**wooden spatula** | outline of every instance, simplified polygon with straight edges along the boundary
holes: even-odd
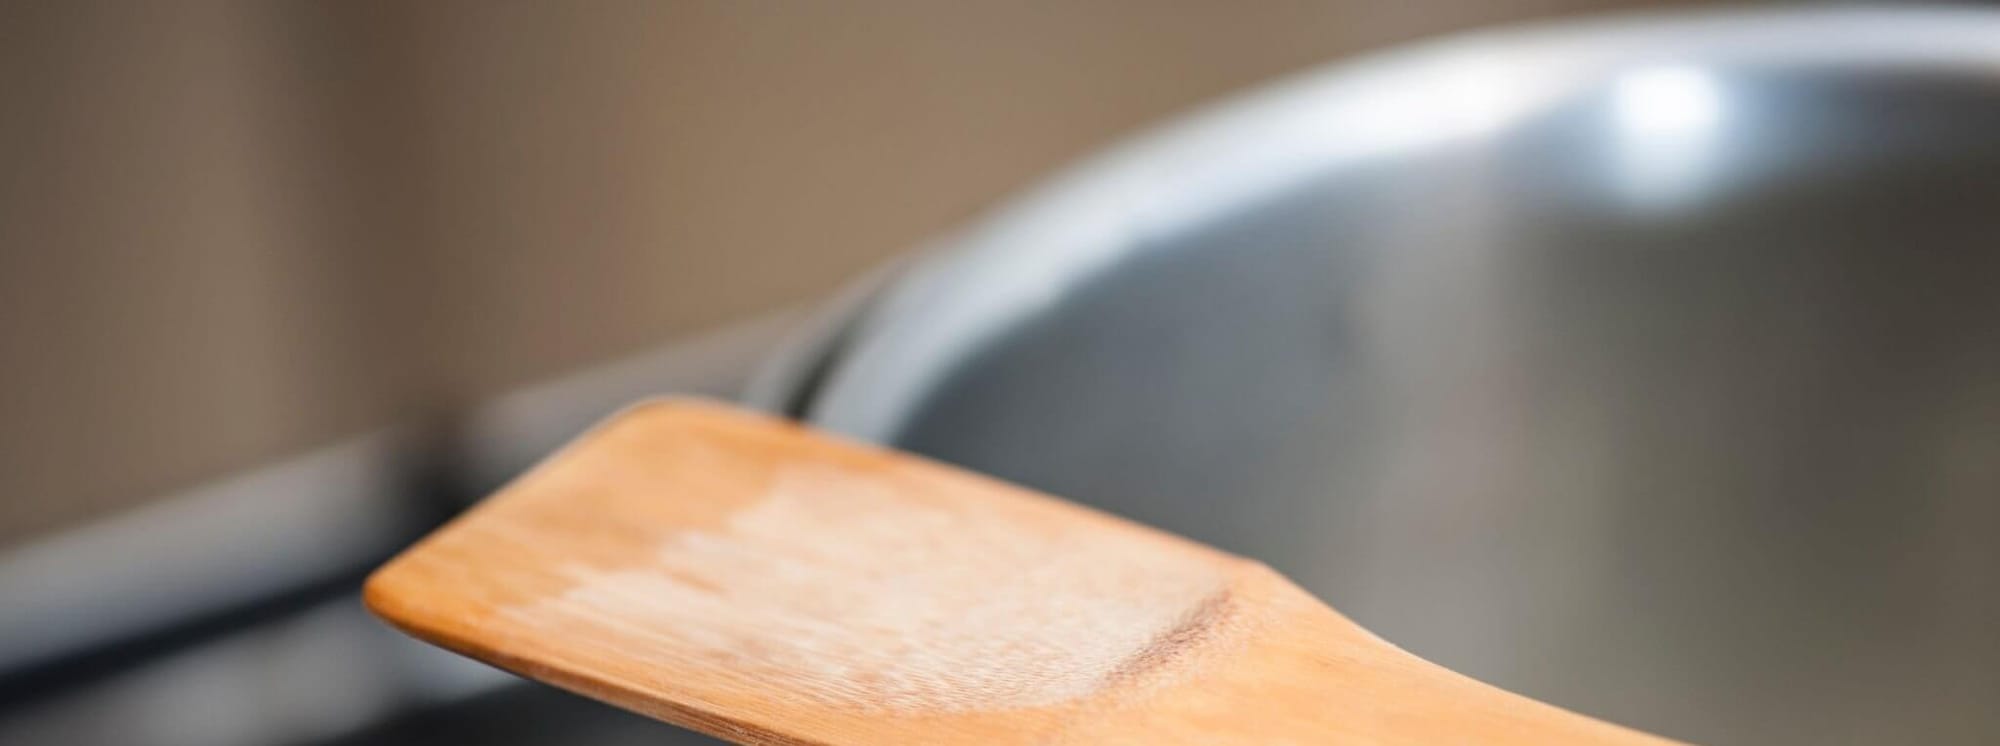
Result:
[[[1413,656],[1373,636],[1261,564],[1018,487],[892,451],[840,441],[791,424],[711,404],[673,401],[641,405],[616,417],[384,567],[366,584],[366,601],[377,614],[419,638],[538,680],[723,738],[753,744],[1044,744],[1663,743],[1659,739],[1583,717],[1481,684]]]

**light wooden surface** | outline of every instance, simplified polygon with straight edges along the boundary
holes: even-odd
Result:
[[[1653,743],[1659,740],[1512,695],[1449,672],[1377,639],[1264,566],[1101,513],[912,456],[846,442],[718,405],[679,401],[640,405],[611,420],[378,572],[366,586],[369,608],[413,635],[541,681],[724,738],[755,744],[921,744]]]

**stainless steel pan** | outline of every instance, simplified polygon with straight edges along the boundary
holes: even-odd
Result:
[[[1597,716],[1711,743],[1995,743],[2000,732],[2000,12],[1843,9],[1628,20],[1482,33],[1314,72],[1192,117],[1085,163],[913,264],[842,325],[841,340],[767,378],[763,397],[821,425],[991,472],[1267,560],[1395,642],[1463,671]]]

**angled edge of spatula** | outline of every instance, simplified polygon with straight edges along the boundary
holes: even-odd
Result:
[[[670,399],[638,404],[611,418],[384,566],[365,584],[365,602],[378,616],[415,637],[539,681],[726,739],[749,744],[953,744],[1666,743],[1658,739],[1502,691],[1412,656],[1364,630],[1260,563],[1013,485],[899,452],[841,440],[791,423],[700,400]]]

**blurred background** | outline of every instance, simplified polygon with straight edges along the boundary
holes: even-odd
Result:
[[[16,3],[0,21],[0,68],[8,101],[0,137],[9,176],[0,206],[7,416],[0,456],[0,540],[15,541],[113,513],[174,489],[425,413],[450,413],[517,388],[824,295],[864,270],[956,226],[1063,164],[1161,117],[1310,64],[1428,34],[1619,5],[1603,1],[1422,2],[750,3]]]
[[[736,394],[845,287],[962,226],[1068,163],[1158,120],[1290,72],[1419,38],[1495,25],[1668,4],[1611,0],[1361,0],[1217,2],[621,3],[16,2],[0,8],[0,582],[0,744],[663,743],[699,739],[406,644],[361,615],[350,591],[372,564],[619,404],[649,392]]]

